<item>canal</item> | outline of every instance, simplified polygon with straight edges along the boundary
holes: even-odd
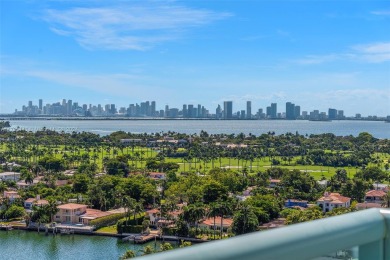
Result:
[[[141,256],[143,247],[149,245],[153,247],[159,249],[160,242],[158,240],[155,245],[154,241],[142,245],[134,244],[130,242],[124,242],[120,239],[111,237],[83,235],[45,235],[44,232],[39,233],[28,231],[13,230],[11,231],[0,231],[0,260],[6,260],[37,259],[41,260],[46,259],[74,259],[72,260],[81,259],[85,260],[94,259],[113,259],[117,260],[126,250],[130,249],[136,251]]]

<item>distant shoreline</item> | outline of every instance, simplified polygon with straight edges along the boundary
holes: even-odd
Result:
[[[17,117],[10,115],[1,115],[0,120],[61,120],[107,120],[130,121],[136,121],[159,120],[163,121],[167,120],[194,121],[276,121],[304,121],[321,122],[344,121],[381,121],[388,122],[387,118],[375,118],[377,119],[369,118],[364,118],[360,119],[352,118],[339,119],[329,120],[321,120],[301,119],[297,119],[293,120],[281,118],[254,119],[246,119],[248,118],[242,119],[234,118],[230,119],[214,118],[171,118],[149,117],[58,117],[54,116],[50,117],[51,116],[40,117],[36,116],[32,117]]]

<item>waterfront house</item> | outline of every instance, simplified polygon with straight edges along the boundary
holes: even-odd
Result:
[[[15,200],[20,198],[20,196],[17,191],[9,190],[5,191],[4,190],[3,197],[4,199],[8,199],[10,203],[13,203]]]
[[[87,208],[87,205],[74,203],[67,203],[69,204],[64,204],[57,207],[58,211],[54,216],[54,221],[59,223],[70,224],[77,224],[90,225],[90,221],[113,214],[112,212],[104,212],[99,210],[91,209]]]
[[[375,203],[382,204],[384,201],[384,197],[386,196],[386,192],[385,192],[381,190],[371,190],[367,192],[366,192],[365,196],[364,201],[368,203]]]
[[[157,209],[152,209],[145,212],[148,214],[150,220],[150,224],[154,226],[157,225],[158,217],[159,219],[160,211]]]
[[[27,210],[32,210],[33,206],[35,205],[40,207],[46,205],[50,203],[46,200],[40,198],[40,194],[39,196],[38,194],[36,198],[28,198],[28,199],[24,201],[24,208]]]
[[[79,224],[83,222],[81,218],[81,215],[85,214],[87,209],[87,205],[72,203],[67,203],[69,204],[64,204],[57,207],[58,208],[58,212],[54,215],[54,221],[57,222],[62,223]]]
[[[322,212],[327,212],[333,210],[334,208],[345,207],[349,207],[350,205],[351,198],[342,196],[338,193],[331,193],[325,192],[323,197],[317,200],[317,205],[324,211]]]
[[[307,208],[308,206],[308,201],[303,200],[289,199],[287,201],[286,199],[284,206],[288,208],[297,207]]]
[[[211,218],[206,219],[199,224],[199,228],[206,228],[214,230],[215,229],[220,229],[221,225],[221,217],[215,217],[215,223],[213,217]],[[225,231],[230,227],[231,227],[233,223],[233,219],[229,218],[223,218],[223,231]]]

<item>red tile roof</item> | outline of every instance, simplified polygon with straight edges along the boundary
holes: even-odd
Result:
[[[323,201],[339,204],[348,202],[352,199],[351,198],[342,196],[338,193],[331,193],[329,194],[325,193],[325,195],[319,199],[317,200],[320,202],[325,202]]]
[[[87,205],[81,204],[71,203],[67,203],[69,204],[64,204],[57,207],[59,209],[65,209],[69,210],[78,209],[80,208],[87,207]]]
[[[146,211],[148,214],[155,214],[161,212],[157,209],[153,209]]]
[[[104,216],[112,215],[112,213],[108,212],[104,212],[99,210],[93,209],[86,209],[86,213],[85,213],[79,217],[85,218],[89,218],[90,219],[95,218],[93,219],[97,218],[106,217]]]
[[[214,218],[209,218],[203,221],[202,224],[210,226],[215,226],[213,225],[220,226],[221,224],[221,217],[216,217],[215,220],[216,225],[215,223],[214,225]],[[229,218],[224,218],[223,221],[223,226],[231,226],[233,223],[233,219]]]
[[[368,196],[381,197],[383,197],[387,194],[384,191],[380,190],[371,190],[365,193],[367,194],[364,195]]]

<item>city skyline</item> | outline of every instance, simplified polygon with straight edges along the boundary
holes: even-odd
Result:
[[[12,113],[14,108],[23,106],[25,100],[42,98],[51,103],[58,102],[57,97],[77,97],[80,103],[116,103],[119,107],[151,98],[159,103],[181,108],[182,101],[213,108],[227,100],[233,101],[237,110],[246,110],[246,101],[251,100],[252,104],[263,108],[274,102],[281,104],[288,102],[325,111],[330,107],[342,107],[345,113],[351,115],[365,111],[367,115],[385,116],[390,114],[390,37],[387,30],[390,25],[390,10],[387,1],[323,1],[317,2],[299,1],[116,1],[51,1],[0,1],[1,22],[0,75],[0,113]]]
[[[145,101],[133,104],[128,104],[128,107],[118,106],[114,103],[108,104],[93,104],[89,103],[83,104],[71,99],[64,99],[60,102],[51,103],[44,103],[43,99],[39,99],[37,105],[31,100],[19,110],[16,108],[14,112],[7,115],[22,116],[55,116],[108,117],[118,116],[129,117],[170,118],[198,118],[231,119],[281,119],[294,120],[298,119],[311,120],[335,120],[355,118],[356,119],[389,119],[390,115],[383,116],[371,115],[366,116],[357,112],[353,115],[346,115],[342,109],[338,109],[331,107],[324,111],[315,108],[303,110],[299,104],[295,104],[291,102],[285,102],[284,110],[276,103],[272,103],[268,106],[264,108],[255,106],[252,111],[252,101],[246,101],[246,109],[242,110],[234,108],[234,101],[223,101],[223,104],[218,104],[216,108],[208,108],[200,104],[182,104],[181,108],[175,107],[171,107],[167,104],[163,107],[159,107],[155,101]]]

